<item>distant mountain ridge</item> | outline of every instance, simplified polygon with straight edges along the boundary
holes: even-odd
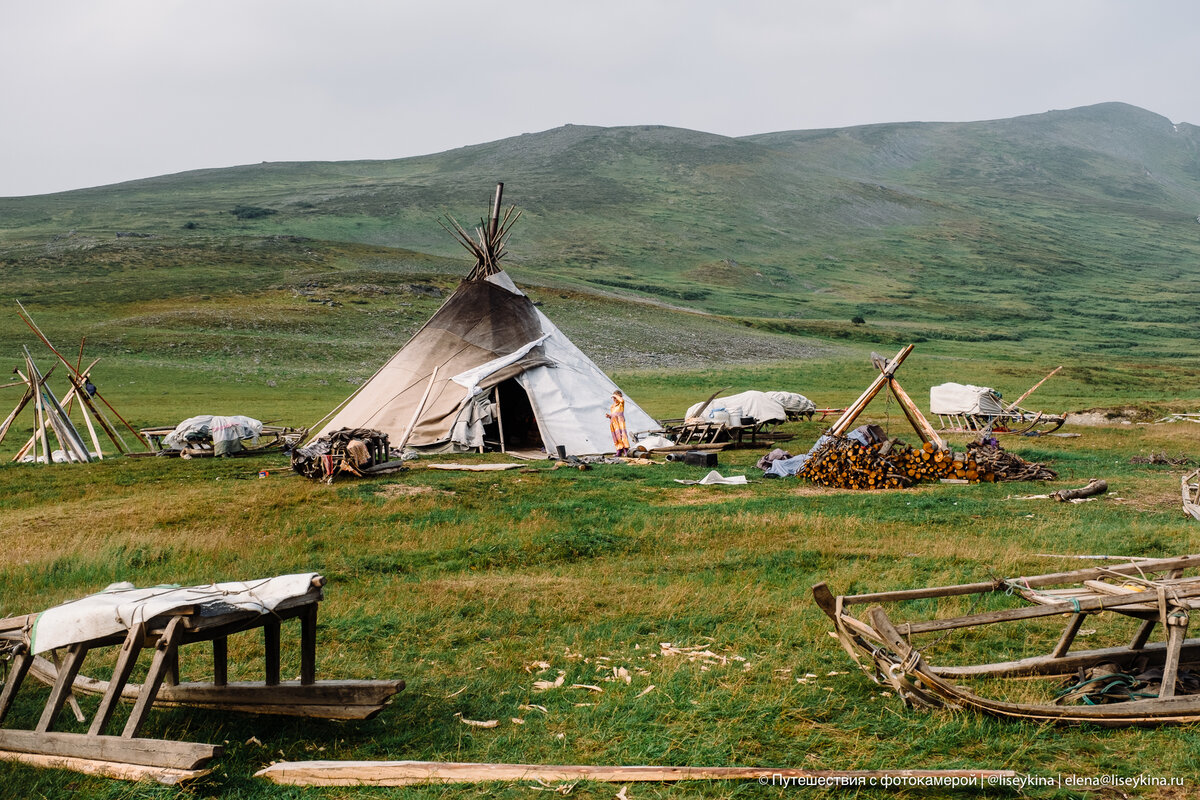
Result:
[[[1194,334],[1200,269],[1200,129],[1126,104],[1105,104],[986,122],[912,122],[729,137],[663,126],[597,127],[571,125],[420,157],[381,161],[273,163],[197,171],[38,197],[0,199],[0,255],[17,278],[51,238],[70,235],[112,248],[116,232],[146,234],[198,257],[221,240],[286,236],[423,253],[438,261],[460,255],[435,220],[447,212],[470,225],[485,211],[495,180],[506,182],[505,198],[525,213],[509,245],[516,272],[537,282],[658,299],[714,313],[802,332],[860,317],[896,335],[1090,339],[1103,347],[1163,355]],[[259,218],[240,219],[231,213],[237,206],[264,210]]]

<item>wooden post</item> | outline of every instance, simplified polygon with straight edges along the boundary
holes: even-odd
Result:
[[[179,684],[179,652],[178,648],[174,648],[165,656],[164,677],[164,683],[170,686],[175,686]]]
[[[28,385],[22,398],[17,405],[0,426],[0,443],[4,439],[12,423],[28,403],[33,397],[33,391]]]
[[[121,735],[125,739],[136,738],[144,722],[162,684],[170,650],[176,649],[183,633],[182,616],[173,616],[155,646],[155,652],[151,664],[136,701]]]
[[[277,686],[280,681],[280,623],[278,619],[273,617],[266,621],[263,627],[265,656],[265,685],[270,686]]]
[[[52,344],[32,319],[21,303],[17,300],[17,304],[20,309],[20,318],[50,350],[72,373],[77,381],[82,378],[71,364]],[[140,433],[129,424],[98,392],[96,395],[123,424],[131,431],[140,443],[145,443]],[[80,395],[81,400],[90,404],[90,398],[84,390]]]
[[[107,689],[89,727],[88,734],[93,736],[102,735],[111,718],[122,695],[122,691],[128,680],[144,645],[145,635],[145,624],[138,624],[131,627],[119,653],[115,667]]]
[[[498,384],[493,391],[498,431],[499,435],[500,449],[502,453],[506,452],[501,410],[500,405],[499,388]]]
[[[62,709],[71,693],[72,686],[88,650],[86,644],[78,643],[69,647],[67,655],[63,663],[59,666],[56,680],[35,730],[39,732],[46,732],[52,729],[55,719]]]
[[[35,433],[40,432],[42,439],[43,453],[47,466],[51,463],[48,441],[45,431],[47,422],[44,409],[41,388],[36,379],[30,360],[27,354],[27,367],[31,384],[34,388],[34,395],[37,425]],[[34,450],[34,459],[36,463],[36,444]]]
[[[886,364],[880,375],[873,382],[830,428],[827,434],[833,436],[843,436],[850,428],[855,420],[878,393],[888,382],[899,366],[913,349],[915,345],[908,345]]]
[[[1028,397],[1047,380],[1062,369],[1062,365],[1053,370],[1037,383],[1005,408],[1008,410],[1014,410],[1024,400]]]
[[[1052,658],[1060,658],[1066,655],[1078,632],[1087,616],[1086,614],[1080,613],[1075,613],[1071,618],[1060,639],[1051,654]]]
[[[1153,630],[1158,620],[1150,619],[1142,622],[1130,643],[1129,649],[1134,650],[1142,649],[1146,645]]]
[[[1167,618],[1167,624],[1168,632],[1166,658],[1164,663],[1162,680],[1159,698],[1172,698],[1175,694],[1182,644],[1185,638],[1189,622],[1188,612],[1181,610],[1177,610],[1170,613]]]
[[[4,720],[26,675],[33,660],[33,656],[29,653],[27,647],[22,643],[18,643],[16,647],[12,664],[2,692],[0,692],[0,724]]]
[[[46,378],[40,374],[26,347],[25,351],[27,363],[30,373],[30,377],[40,388],[39,396],[43,403],[48,420],[65,455],[74,455],[78,461],[85,463],[91,460],[85,444],[51,389],[46,384]]]
[[[413,431],[422,412],[438,373],[438,366],[435,366],[426,387],[421,399],[408,425],[405,430],[397,447],[401,452],[407,444],[407,442]]]
[[[213,665],[214,678],[213,683],[217,686],[226,686],[228,678],[228,650],[227,637],[221,636],[212,639]]]
[[[301,634],[301,660],[300,681],[301,685],[310,685],[315,683],[316,659],[316,638],[317,616],[318,607],[316,603],[311,603],[300,616]]]
[[[944,439],[936,432],[906,392],[894,378],[890,378],[888,384],[890,389],[899,402],[906,417],[922,441],[932,443],[937,450],[947,450],[948,446]]]

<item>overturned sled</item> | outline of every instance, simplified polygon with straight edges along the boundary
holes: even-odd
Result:
[[[151,778],[170,784],[205,774],[207,762],[222,753],[222,746],[141,737],[151,707],[185,706],[205,709],[340,720],[365,719],[379,712],[404,685],[404,681],[316,681],[316,618],[324,579],[313,572],[254,581],[200,586],[110,590],[36,614],[0,620],[0,653],[11,662],[0,698],[0,726],[11,711],[18,693],[34,679],[52,687],[38,721],[29,729],[0,727],[0,759],[65,768],[119,778]],[[228,636],[261,628],[264,642],[264,680],[229,682]],[[298,619],[300,631],[299,680],[281,681],[280,644],[281,624]],[[198,643],[210,643],[212,679],[181,682],[181,648]],[[120,646],[110,680],[97,680],[81,674],[85,659],[92,650]],[[87,722],[86,732],[59,732],[64,706],[70,701],[79,728]],[[151,651],[151,661],[141,685],[129,682],[142,650]],[[75,698],[75,693],[97,695],[101,698],[89,721]],[[122,700],[133,706],[120,725],[117,712]]]
[[[872,680],[891,689],[911,706],[971,709],[999,717],[1054,723],[1088,723],[1111,727],[1193,723],[1200,720],[1200,639],[1187,637],[1191,612],[1200,606],[1200,554],[1170,558],[1133,560],[1129,563],[1059,573],[958,585],[835,597],[824,582],[813,588],[815,602],[832,619],[840,644]],[[906,621],[881,605],[904,602],[960,608],[966,602],[971,613]],[[978,662],[971,653],[1010,648],[1004,660]],[[1072,650],[1077,637],[1098,635],[1103,646]],[[1020,633],[998,632],[988,626],[1022,625]],[[1030,655],[1031,643],[1046,641],[1044,651]],[[1047,627],[1065,615],[1066,621],[1056,633]],[[1149,641],[1160,627],[1163,641]],[[940,649],[946,661],[929,654]],[[1011,598],[1025,600],[1025,605],[1014,605]]]

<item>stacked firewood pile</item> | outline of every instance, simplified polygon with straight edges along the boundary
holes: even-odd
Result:
[[[972,443],[966,452],[936,449],[932,443],[925,443],[920,447],[912,447],[897,438],[865,445],[853,439],[839,437],[830,439],[813,453],[798,476],[818,485],[854,489],[886,489],[907,488],[917,483],[947,480],[970,482],[1054,480],[1057,474],[1041,464],[1031,463],[997,447]]]
[[[819,485],[841,488],[864,489],[886,489],[905,488],[917,483],[943,480],[990,481],[997,479],[993,472],[982,468],[970,454],[936,449],[931,442],[915,448],[899,439],[890,439],[866,445],[849,438],[832,438],[811,456],[798,476]]]
[[[1057,473],[1044,464],[1029,462],[1014,454],[1004,451],[999,445],[988,442],[972,442],[967,445],[970,455],[979,467],[993,475],[995,481],[1048,481],[1057,479]]]
[[[914,347],[909,344],[890,360],[873,353],[872,363],[880,373],[872,383],[815,444],[796,475],[819,485],[841,488],[864,489],[904,488],[919,482],[948,481],[956,482],[1054,480],[1057,474],[1040,464],[1032,464],[1002,450],[994,439],[969,445],[966,452],[955,452],[932,427],[893,375]],[[879,426],[866,425],[850,430],[854,422],[875,396],[887,387],[924,444],[914,449],[899,439],[890,439]]]

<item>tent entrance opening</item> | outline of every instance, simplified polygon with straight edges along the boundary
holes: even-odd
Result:
[[[493,390],[492,398],[495,405],[492,422],[484,427],[485,447],[490,450],[515,450],[544,449],[544,445],[527,392],[515,379],[510,378],[497,385]]]

